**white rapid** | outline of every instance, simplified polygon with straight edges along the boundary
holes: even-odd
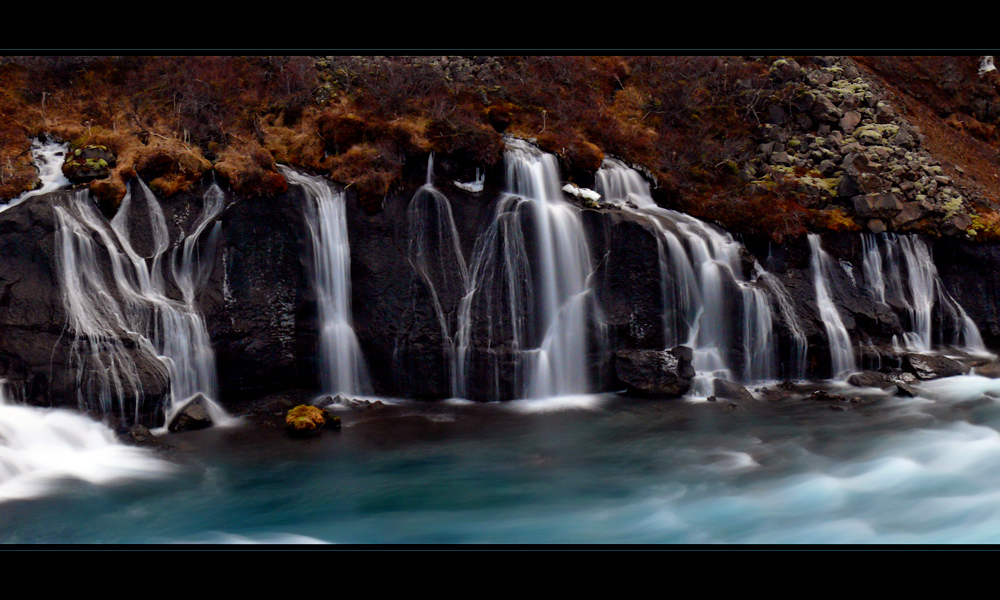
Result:
[[[209,277],[220,225],[217,221],[208,237],[202,234],[223,209],[223,195],[216,185],[205,193],[203,210],[191,235],[179,241],[173,250],[171,275],[183,298],[169,298],[164,272],[170,241],[165,217],[154,194],[139,180],[139,196],[130,188],[110,224],[102,217],[86,190],[73,191],[64,206],[54,206],[57,221],[56,252],[63,300],[68,316],[68,333],[73,336],[71,361],[77,369],[78,398],[81,408],[127,415],[132,412],[137,423],[143,410],[143,372],[159,369],[171,384],[164,410],[167,421],[199,392],[207,398],[210,417],[216,425],[229,420],[224,411],[212,401],[218,396],[214,356],[205,322],[195,302],[195,290]],[[134,246],[130,231],[148,233],[149,256],[142,256]],[[160,361],[135,363],[144,356],[138,349]],[[110,272],[101,265],[110,263]],[[146,205],[135,210],[135,203]]]
[[[152,458],[147,451],[121,445],[108,427],[81,414],[66,410],[53,410],[15,405],[9,397],[9,384],[0,379],[0,502],[46,495],[56,492],[72,480],[101,485],[129,479],[159,477],[174,470],[169,464]]]
[[[694,366],[698,374],[695,394],[711,394],[711,377],[736,378],[746,381],[775,379],[782,376],[801,378],[804,369],[805,335],[782,283],[755,263],[751,280],[742,275],[741,260],[742,246],[729,235],[691,216],[659,207],[653,202],[648,184],[637,171],[614,159],[606,159],[596,176],[598,191],[604,201],[647,219],[658,232],[665,338],[666,347],[684,344],[694,348]],[[773,303],[777,303],[782,317],[793,334],[792,363],[782,368],[778,353],[778,340],[774,330]],[[730,348],[737,344],[742,344],[743,363],[737,374],[730,363]]]
[[[948,345],[982,353],[986,350],[977,327],[945,288],[939,276],[928,246],[922,239],[915,235],[864,234],[862,273],[876,300],[890,308],[897,308],[905,318],[901,321],[910,328],[904,335],[903,344],[906,350],[917,352],[931,351],[935,345]],[[932,316],[938,311],[940,329],[934,332]],[[944,329],[947,325],[953,335],[946,338]]]
[[[457,327],[453,326],[455,309],[450,310],[442,303],[441,292],[452,289],[467,291],[469,284],[469,273],[462,251],[449,200],[433,184],[433,152],[428,160],[426,183],[418,189],[411,200],[407,210],[408,231],[409,235],[408,260],[429,289],[432,301],[445,344],[443,348],[445,363],[449,369],[450,390],[458,398],[459,388],[458,363],[456,359]]]
[[[588,327],[596,321],[600,327],[601,318],[589,282],[593,267],[578,210],[563,200],[556,158],[521,140],[508,138],[505,158],[507,193],[498,201],[494,219],[486,232],[477,242],[470,274],[469,289],[460,306],[456,396],[469,396],[468,381],[473,359],[472,337],[473,319],[485,322],[488,352],[511,351],[514,364],[515,391],[520,397],[533,398],[590,393]],[[502,359],[496,358],[493,365],[498,382]],[[490,296],[500,279],[500,297]],[[528,245],[535,249],[534,260],[529,259]]]
[[[300,173],[279,165],[280,171],[290,183],[301,186],[307,195],[305,209],[312,245],[313,283],[317,301],[320,323],[320,375],[323,391],[327,393],[341,393],[351,396],[363,395],[370,392],[368,371],[353,325],[351,304],[350,251],[345,210],[345,197],[342,191],[334,189],[331,184],[321,178]]]
[[[808,234],[808,240],[811,251],[811,257],[818,307],[828,338],[831,357],[831,373],[834,379],[844,379],[856,370],[855,358],[850,337],[833,302],[829,284],[832,265],[829,255],[821,248],[819,234]]]
[[[68,150],[68,145],[51,142],[45,143],[36,140],[32,142],[31,150],[41,184],[38,188],[26,192],[6,204],[0,204],[0,212],[15,206],[32,197],[48,193],[57,189],[67,186],[71,183],[62,173],[62,166],[65,160],[65,154]]]

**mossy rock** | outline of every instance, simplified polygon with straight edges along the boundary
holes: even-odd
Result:
[[[76,149],[64,162],[62,170],[67,179],[75,183],[84,183],[99,179],[107,178],[117,163],[116,156],[104,145],[88,145]]]
[[[288,411],[285,419],[287,432],[291,435],[300,437],[318,434],[323,429],[339,429],[341,425],[340,418],[336,416],[331,416],[325,409],[308,405],[300,405]]]

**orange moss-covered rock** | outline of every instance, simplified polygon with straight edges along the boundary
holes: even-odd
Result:
[[[237,192],[250,195],[270,197],[287,192],[288,186],[287,180],[277,170],[274,159],[270,153],[258,144],[250,143],[228,146],[220,155],[214,167],[215,172],[228,182],[231,188]]]
[[[473,161],[486,165],[494,165],[502,159],[504,146],[503,139],[493,128],[477,121],[469,119],[452,119],[433,119],[429,124],[426,133],[431,149],[437,152],[464,156]]]
[[[357,194],[359,204],[370,214],[375,214],[381,211],[383,200],[389,193],[394,183],[400,180],[402,176],[403,156],[393,151],[392,147],[384,144],[377,147],[366,143],[352,147],[348,152],[336,157],[330,172],[331,178],[342,183]]]
[[[834,232],[854,232],[861,231],[861,226],[855,222],[853,218],[845,213],[839,206],[829,210],[808,210],[812,219],[811,225],[811,229],[818,230],[826,230]]]
[[[355,114],[332,109],[325,112],[318,117],[316,123],[318,132],[325,146],[326,151],[332,154],[339,154],[346,151],[353,146],[364,141],[368,125],[365,120]]]
[[[340,418],[336,416],[331,416],[325,409],[308,405],[300,405],[288,411],[285,421],[287,430],[290,434],[299,436],[315,434],[324,428],[340,428]]]
[[[127,192],[127,189],[118,172],[112,172],[111,176],[105,179],[101,179],[90,182],[88,186],[91,193],[96,200],[103,211],[109,214],[113,214],[117,209],[121,202]]]

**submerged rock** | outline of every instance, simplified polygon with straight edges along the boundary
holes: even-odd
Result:
[[[197,394],[189,403],[172,418],[168,426],[168,430],[175,433],[179,432],[190,431],[211,427],[212,421],[208,411],[208,401],[203,394]]]
[[[621,350],[615,353],[615,372],[619,380],[626,385],[630,394],[642,396],[667,397],[678,397],[689,391],[695,372],[690,361],[693,355],[691,349],[681,346],[668,351],[648,350]]]
[[[838,402],[847,401],[847,398],[842,396],[830,393],[824,390],[817,390],[811,394],[810,398],[815,401]]]

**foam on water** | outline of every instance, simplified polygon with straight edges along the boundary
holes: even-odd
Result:
[[[9,404],[4,398],[4,383],[0,380],[0,501],[29,498],[58,493],[70,479],[97,485],[105,485],[135,479],[160,478],[174,471],[172,465],[155,459],[145,450],[125,446],[117,441],[112,431],[102,424],[77,413],[64,410],[50,410]]]
[[[535,399],[527,399],[517,400],[501,403],[502,408],[521,413],[542,413],[569,410],[595,410],[601,407],[606,397],[601,395],[591,394],[571,394]]]

